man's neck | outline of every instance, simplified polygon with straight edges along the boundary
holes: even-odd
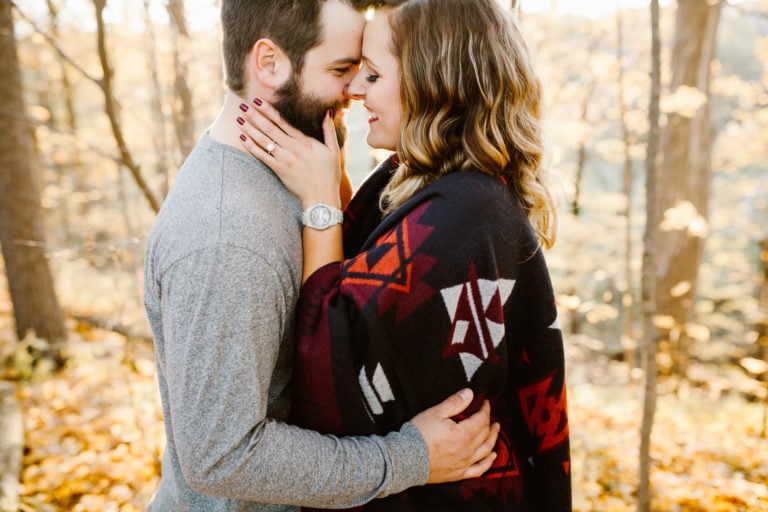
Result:
[[[221,109],[217,118],[208,130],[208,135],[215,141],[243,150],[244,148],[240,139],[241,132],[236,120],[242,115],[241,104],[250,102],[245,100],[233,92],[228,91]]]

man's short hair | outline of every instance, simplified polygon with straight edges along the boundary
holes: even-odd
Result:
[[[222,48],[223,52],[225,83],[233,92],[242,95],[246,86],[245,67],[245,60],[248,53],[256,42],[262,38],[269,38],[286,53],[295,72],[300,72],[307,52],[322,42],[321,14],[324,3],[330,0],[222,0],[221,17],[223,36]],[[363,10],[380,5],[387,0],[338,0],[358,10]]]

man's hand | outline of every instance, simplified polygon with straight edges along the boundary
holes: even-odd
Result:
[[[430,472],[428,483],[437,483],[454,481],[482,476],[490,467],[497,455],[493,451],[500,427],[498,423],[490,424],[490,407],[487,399],[477,412],[468,418],[458,422],[451,419],[465,410],[472,401],[473,394],[471,390],[465,389],[449,397],[441,403],[418,414],[411,421],[420,431],[428,446],[430,458]]]

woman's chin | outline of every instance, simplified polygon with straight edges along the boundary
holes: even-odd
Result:
[[[369,132],[368,136],[366,138],[366,142],[369,147],[376,149],[391,151],[396,151],[396,145],[384,141],[379,137],[377,137]]]

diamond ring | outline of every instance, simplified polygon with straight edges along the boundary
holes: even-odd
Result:
[[[267,153],[271,156],[276,147],[276,145],[274,141],[270,141],[267,145],[265,149],[266,149]]]

